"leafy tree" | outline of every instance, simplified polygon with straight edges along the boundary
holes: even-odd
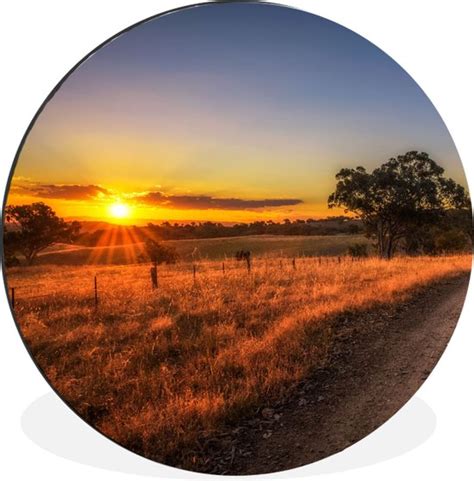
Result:
[[[444,177],[444,170],[424,152],[411,151],[392,159],[370,173],[363,166],[354,169],[342,168],[336,176],[337,182],[335,191],[328,198],[328,207],[341,207],[360,218],[365,226],[367,235],[374,238],[379,256],[390,259],[393,255],[397,246],[402,239],[409,240],[411,233],[425,226],[433,225],[451,209],[470,210],[470,200],[464,188],[451,179]]]
[[[18,262],[15,254],[19,254],[25,257],[27,265],[31,265],[39,253],[48,247],[59,242],[72,243],[78,237],[80,229],[80,223],[75,221],[69,223],[57,216],[53,210],[47,205],[41,202],[28,205],[10,205],[5,208],[5,221],[4,244],[5,258],[6,262],[12,265]]]
[[[177,262],[178,256],[177,252],[174,247],[165,245],[156,241],[152,239],[148,238],[145,242],[145,249],[148,256],[150,260],[155,266],[162,263],[166,263],[168,264]]]

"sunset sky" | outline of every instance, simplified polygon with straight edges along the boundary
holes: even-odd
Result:
[[[457,181],[466,186],[462,167],[449,133],[431,103],[412,79],[385,54],[357,35],[327,20],[289,8],[252,4],[216,4],[191,8],[164,16],[135,27],[96,52],[70,76],[46,106],[27,138],[16,168],[8,202],[18,204],[43,201],[67,218],[113,220],[134,223],[149,220],[194,220],[235,221],[319,217],[338,213],[327,210],[327,198],[335,186],[334,176],[341,167],[364,166],[371,170],[392,156],[411,150],[427,151]]]

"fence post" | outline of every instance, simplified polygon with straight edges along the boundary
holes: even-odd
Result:
[[[293,258],[292,263],[293,269],[296,270],[296,260],[297,259]]]
[[[222,271],[224,275],[225,273],[225,264],[226,263],[222,262]]]
[[[248,272],[249,274],[251,271],[251,263],[250,256],[246,256],[246,260]]]
[[[155,263],[150,269],[150,273],[152,285],[152,289],[154,289],[158,288],[158,276],[157,267]]]
[[[15,289],[13,286],[11,289],[11,303],[13,310],[15,307]]]
[[[94,294],[95,308],[99,307],[98,306],[98,293],[97,280],[97,276],[94,276]]]

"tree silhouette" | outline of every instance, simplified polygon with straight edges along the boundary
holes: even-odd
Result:
[[[409,240],[411,233],[438,222],[451,209],[470,210],[470,200],[464,188],[451,179],[444,177],[444,169],[431,159],[427,153],[411,151],[391,159],[369,174],[363,166],[354,169],[342,168],[336,176],[337,182],[335,191],[329,196],[328,203],[329,208],[341,207],[359,217],[364,223],[368,236],[375,238],[379,256],[390,259],[401,239]]]
[[[72,243],[78,237],[80,229],[80,223],[76,221],[72,222],[68,222],[57,216],[53,210],[47,205],[41,202],[28,205],[10,205],[5,208],[5,227],[4,240],[5,260],[10,259],[11,263],[15,263],[16,253],[23,255],[26,261],[27,265],[31,265],[39,253],[46,248],[59,242]]]

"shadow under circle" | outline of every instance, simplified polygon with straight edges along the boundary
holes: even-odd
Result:
[[[24,412],[21,419],[21,426],[27,437],[40,447],[58,456],[83,464],[117,472],[147,476],[161,476],[181,478],[196,477],[194,473],[176,469],[150,461],[122,448],[96,432],[76,415],[53,393],[48,393],[35,400]],[[436,416],[432,409],[422,400],[414,397],[403,408],[379,428],[362,440],[339,453],[317,462],[292,470],[292,477],[301,477],[340,472],[371,465],[394,458],[412,450],[424,443],[434,432],[436,425]],[[278,477],[278,473],[274,473],[272,477]]]

